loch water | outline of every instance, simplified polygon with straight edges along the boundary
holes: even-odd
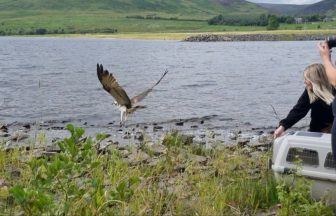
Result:
[[[96,76],[96,64],[100,63],[113,74],[131,97],[155,83],[167,68],[169,73],[147,98],[140,103],[148,108],[137,112],[127,120],[133,124],[148,122],[168,122],[173,120],[205,118],[219,128],[230,128],[245,125],[252,127],[275,127],[278,123],[278,118],[284,118],[304,90],[303,79],[303,69],[311,63],[321,62],[315,41],[273,42],[211,42],[205,43],[157,40],[141,40],[74,38],[28,37],[0,37],[0,122],[10,123],[17,122],[78,121],[102,125],[120,121],[119,110],[113,106],[113,98],[103,89]],[[310,119],[306,118],[298,125],[307,125]]]

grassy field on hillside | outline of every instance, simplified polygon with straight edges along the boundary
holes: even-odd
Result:
[[[205,18],[207,19],[218,14],[224,14],[228,16],[240,16],[244,14],[251,16],[258,14],[266,13],[267,11],[250,2],[233,0],[210,0],[172,0],[168,1],[156,0],[102,0],[98,1],[84,0],[57,0],[59,1],[51,0],[18,0],[14,1],[8,0],[0,0],[0,12],[10,11],[15,12],[19,10],[32,11],[55,11],[67,13],[71,13],[73,11],[82,11],[88,14],[100,12],[121,13],[125,15],[147,13],[166,13],[174,16],[200,19]]]
[[[74,11],[70,12],[53,12],[49,11],[39,12],[28,11],[20,12],[4,12],[0,13],[0,35],[18,35],[41,34],[67,34],[102,33],[117,33],[122,35],[132,33],[149,33],[153,34],[162,33],[177,33],[222,32],[242,32],[261,31],[266,30],[266,27],[254,26],[236,26],[214,25],[209,25],[203,16],[204,21],[200,20],[190,21],[180,17],[174,17],[173,15],[162,13],[155,15],[165,19],[142,19],[126,18],[125,14],[106,12],[92,12],[90,13]],[[336,22],[319,23],[293,24],[281,24],[279,30],[322,30],[335,29]],[[127,14],[127,16],[133,16],[137,15],[146,16],[151,14],[144,13],[142,14]],[[38,29],[43,29],[46,31],[38,33]]]
[[[127,18],[123,15],[106,12],[102,13],[92,13],[88,14],[81,12],[62,13],[60,12],[42,12],[38,14],[34,14],[26,11],[25,14],[22,14],[18,17],[11,13],[0,13],[0,31],[8,35],[28,34],[30,32],[40,28],[46,29],[48,33],[79,33],[108,32],[109,29],[117,29],[118,33],[139,32],[143,33],[164,32],[187,32],[220,31],[241,31],[239,30],[249,31],[264,28],[248,26],[244,27],[226,26],[208,26],[206,19],[202,21],[172,20],[154,19],[139,19]],[[167,19],[176,18],[175,16],[164,14],[158,14],[157,16]],[[182,20],[186,18],[178,18]]]

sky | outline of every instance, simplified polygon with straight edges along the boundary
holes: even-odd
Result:
[[[320,1],[322,0],[249,0],[247,1],[258,3],[265,3],[282,4],[300,4],[298,5],[303,4],[312,4]]]

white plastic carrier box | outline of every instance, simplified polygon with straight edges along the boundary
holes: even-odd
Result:
[[[294,171],[311,180],[313,182],[311,194],[314,199],[319,199],[323,198],[327,200],[329,204],[336,205],[336,164],[332,156],[331,139],[331,135],[329,134],[312,132],[298,131],[297,132],[293,132],[279,138],[274,141],[273,149],[272,168],[275,174],[276,179],[280,179],[284,177],[288,174]],[[297,162],[298,158],[301,162],[298,170],[295,170],[298,166]]]

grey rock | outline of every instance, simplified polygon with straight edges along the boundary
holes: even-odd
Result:
[[[48,152],[57,152],[57,153],[61,152],[61,150],[59,146],[57,145],[52,145],[48,146],[44,149]]]
[[[260,160],[260,159],[264,154],[264,153],[256,151],[254,151],[250,153],[250,155],[252,159],[258,161],[256,160]]]
[[[279,214],[277,213],[281,207],[281,204],[276,204],[276,205],[266,210],[258,210],[260,211],[256,212],[256,216],[275,216]]]
[[[207,136],[204,134],[200,134],[199,137],[201,138],[205,138]]]
[[[132,137],[130,132],[125,132],[123,136],[123,139],[131,139]]]
[[[125,150],[120,150],[119,152],[122,157],[124,158],[128,157],[131,153],[129,150],[123,149]]]
[[[269,147],[261,146],[257,148],[259,152],[260,151],[263,152],[267,152],[269,149]]]
[[[6,132],[0,130],[0,137],[9,137],[10,135]]]
[[[182,133],[181,138],[182,143],[187,144],[192,144],[193,142],[193,138],[196,136],[193,135],[183,134]]]
[[[174,171],[181,173],[185,172],[185,171],[187,167],[185,164],[179,164],[174,167]]]
[[[148,165],[148,166],[152,166],[152,167],[156,166],[162,161],[164,161],[160,158],[151,158],[150,160],[149,158]]]
[[[207,163],[208,159],[206,157],[192,154],[188,154],[188,159],[192,161],[193,162],[194,162],[205,165]]]
[[[235,171],[239,170],[239,166],[236,164],[233,164],[229,165],[229,170],[231,171]]]
[[[43,151],[39,150],[41,151],[35,151],[34,153],[34,157],[38,158],[49,157],[47,158],[54,156],[58,154],[58,152],[53,152]]]
[[[208,133],[208,137],[212,139],[214,139],[216,135],[214,131],[211,131]]]
[[[274,139],[272,134],[263,134],[259,136],[259,142],[262,143],[266,144],[267,145],[271,145],[269,144],[273,143],[273,141]]]
[[[135,133],[134,138],[135,139],[141,141],[145,140],[144,139],[144,136],[142,132],[139,131]]]
[[[155,125],[153,128],[153,132],[160,130],[164,129],[163,128],[163,126]]]
[[[243,153],[247,155],[249,155],[253,152],[252,148],[248,147],[250,146],[245,146],[242,150]]]
[[[260,170],[256,168],[254,169],[249,169],[248,172],[251,176],[252,175],[260,173]]]
[[[31,127],[32,126],[28,123],[24,124],[21,126],[27,129],[30,129]]]
[[[152,141],[148,140],[145,144],[145,146],[150,148],[150,147],[154,145],[154,143]]]
[[[112,145],[114,145],[114,144],[113,140],[109,139],[106,139],[102,140],[99,144],[99,145],[98,149],[103,150],[101,149],[106,149],[108,147]]]
[[[49,129],[56,130],[63,130],[66,129],[62,126],[53,126]]]
[[[179,126],[183,126],[184,124],[184,122],[176,122],[175,125]]]
[[[199,137],[194,137],[193,140],[193,144],[202,146],[206,145],[206,141],[203,139]]]
[[[19,178],[21,175],[21,171],[18,169],[15,168],[11,170],[10,173],[11,177],[14,178]]]
[[[250,139],[246,138],[240,138],[242,137],[238,138],[237,143],[238,146],[243,147],[249,143]]]
[[[116,144],[117,145],[116,148],[118,150],[125,150],[130,146],[128,146],[124,144],[120,144],[122,143],[118,144],[120,143]]]
[[[231,132],[230,134],[229,132],[229,136],[228,136],[230,140],[237,140],[238,134],[236,133]]]
[[[0,179],[0,188],[9,187],[10,186],[9,183],[7,183],[4,179]]]
[[[0,123],[0,131],[7,132],[8,132],[8,128],[7,125]]]
[[[244,34],[228,35],[208,34],[199,34],[201,35],[196,35],[188,37],[183,41],[194,42],[204,42],[225,41],[270,41],[289,40],[325,40],[325,36],[320,34],[299,35],[287,34]]]
[[[129,155],[127,159],[126,159],[129,164],[132,165],[138,165],[142,163],[146,163],[150,158],[146,153],[142,151],[136,151],[138,150],[134,151]]]
[[[20,141],[28,138],[29,136],[28,134],[21,131],[15,131],[10,138],[12,141]]]
[[[149,150],[156,156],[162,155],[167,153],[167,147],[163,145],[159,144],[153,144],[155,145],[148,146]]]

